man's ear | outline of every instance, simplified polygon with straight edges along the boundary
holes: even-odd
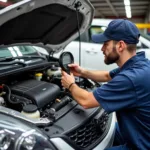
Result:
[[[120,40],[117,44],[118,49],[117,47],[118,51],[118,52],[122,52],[123,50],[127,48],[127,46],[125,42],[121,40],[121,42]]]

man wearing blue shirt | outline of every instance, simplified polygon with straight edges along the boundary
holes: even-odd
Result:
[[[68,88],[74,98],[79,104],[85,108],[89,108],[96,107],[101,105],[107,113],[116,112],[117,119],[119,128],[121,135],[120,141],[122,141],[119,146],[114,146],[108,150],[125,150],[129,149],[136,150],[150,150],[150,61],[145,58],[145,53],[141,52],[136,54],[136,44],[138,43],[140,34],[136,26],[131,22],[127,20],[121,19],[116,19],[110,23],[104,33],[92,36],[92,41],[99,43],[104,43],[102,49],[105,58],[104,60],[106,64],[116,63],[119,67],[109,72],[105,71],[90,71],[80,67],[76,64],[69,65],[72,73],[71,76],[62,70],[62,85],[66,88]],[[103,85],[92,92],[89,92],[81,88],[75,84],[75,80],[73,75],[77,76],[81,76],[87,78],[100,82],[106,82],[108,83]],[[116,135],[120,132],[116,133]]]

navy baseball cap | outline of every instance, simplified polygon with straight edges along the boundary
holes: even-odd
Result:
[[[139,41],[140,34],[138,29],[135,24],[128,20],[124,19],[116,19],[112,21],[111,21],[108,26],[106,30],[105,29],[104,33],[93,35],[92,36],[92,41],[96,43],[101,43],[111,40],[119,41],[122,40],[128,44],[137,44]]]

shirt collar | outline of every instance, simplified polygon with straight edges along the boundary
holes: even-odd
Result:
[[[119,69],[124,70],[130,67],[135,63],[138,61],[146,59],[145,58],[145,52],[141,51],[143,52],[138,52],[135,56],[131,57],[129,60],[128,59],[126,63],[125,61],[124,65]]]

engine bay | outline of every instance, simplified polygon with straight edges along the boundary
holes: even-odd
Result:
[[[16,74],[10,78],[9,76],[4,80],[8,81],[6,83],[2,83],[0,87],[1,93],[1,100],[0,105],[17,111],[21,112],[25,111],[24,115],[28,113],[34,113],[35,111],[39,111],[40,115],[38,115],[42,118],[52,115],[48,113],[56,112],[63,108],[65,106],[73,100],[72,96],[70,94],[67,90],[62,87],[61,82],[61,71],[60,67],[54,64],[49,67],[49,68],[45,70],[41,69],[39,72],[35,71],[24,72],[20,74]],[[76,77],[76,83],[80,86],[84,88],[84,89],[91,90],[97,85],[93,82],[89,80],[81,78]],[[32,109],[33,106],[33,111]]]
[[[45,67],[38,67],[34,69],[13,74],[9,76],[5,76],[1,81],[0,90],[0,112],[3,113],[11,115],[10,116],[29,123],[41,129],[46,134],[50,137],[63,135],[66,139],[71,141],[80,147],[83,148],[86,144],[86,147],[91,145],[89,141],[87,145],[85,142],[85,138],[86,137],[82,136],[82,143],[80,138],[81,130],[87,128],[89,133],[90,133],[89,140],[93,138],[93,144],[96,140],[100,141],[102,136],[107,134],[106,129],[110,128],[109,127],[112,116],[107,114],[101,107],[86,109],[82,108],[73,98],[68,90],[64,89],[61,84],[61,70],[58,63],[51,63]],[[95,88],[102,85],[88,79],[83,78],[75,77],[75,81],[77,85],[86,90],[91,91]],[[76,142],[76,138],[71,138],[74,137],[74,132],[77,132],[78,139]],[[87,123],[90,128],[86,127]],[[82,146],[84,142],[85,145]]]

